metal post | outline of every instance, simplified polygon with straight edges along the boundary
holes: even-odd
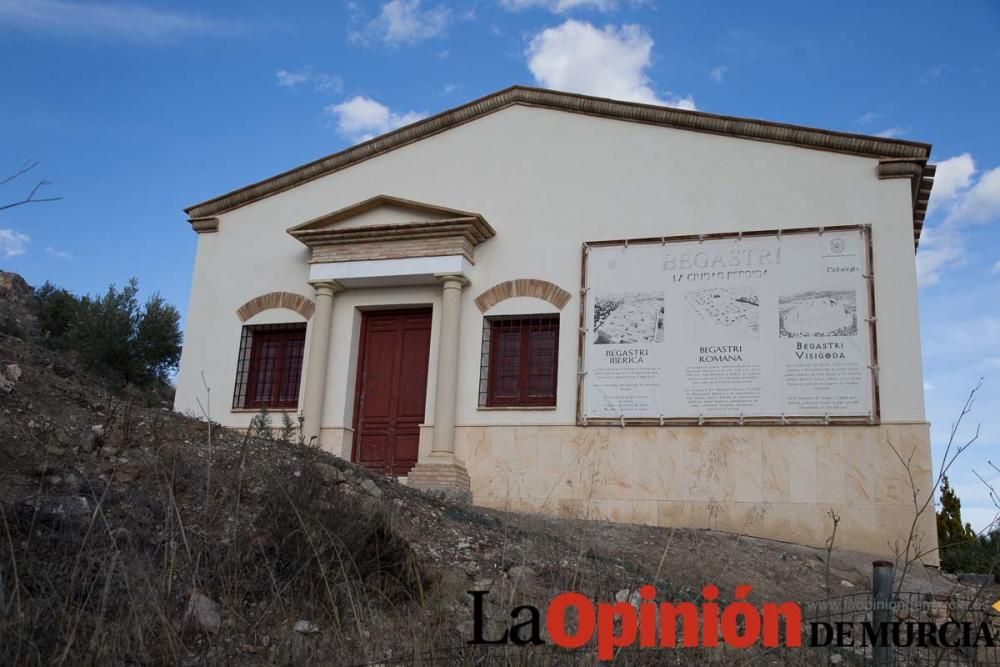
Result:
[[[873,605],[872,619],[873,627],[876,636],[884,636],[888,640],[892,637],[891,628],[886,627],[884,635],[880,630],[883,624],[890,624],[893,620],[892,603],[893,593],[894,571],[893,563],[883,560],[873,561]],[[890,641],[886,641],[884,646],[877,645],[873,647],[874,667],[891,667],[893,663],[893,648]]]

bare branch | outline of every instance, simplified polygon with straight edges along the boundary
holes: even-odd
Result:
[[[61,200],[63,197],[38,197],[36,196],[43,187],[52,184],[45,176],[37,182],[25,198],[11,203],[0,205],[0,211],[9,209],[26,204],[48,202]],[[28,160],[19,169],[9,176],[0,181],[0,185],[8,183],[14,180],[35,168],[40,162]]]
[[[971,411],[977,393],[983,385],[984,378],[980,377],[977,383],[969,393],[958,417],[951,427],[949,438],[942,456],[941,463],[937,476],[933,478],[930,490],[923,502],[919,500],[920,490],[913,475],[912,466],[913,450],[905,459],[889,438],[888,445],[906,471],[911,486],[914,514],[906,540],[905,549],[900,553],[897,546],[897,564],[902,556],[902,568],[896,589],[897,594],[901,591],[907,575],[915,562],[927,554],[940,549],[936,542],[933,548],[925,552],[921,548],[917,527],[923,514],[927,511],[929,507],[933,510],[933,502],[945,476],[956,459],[978,439],[981,427],[977,425],[975,432],[964,444],[956,444],[955,439],[963,420]]]
[[[38,165],[39,161],[34,161],[28,160],[19,169],[9,176],[0,181],[0,186],[14,180],[20,176],[26,173]]]

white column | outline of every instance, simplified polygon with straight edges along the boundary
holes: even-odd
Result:
[[[431,458],[440,461],[454,462],[455,452],[454,438],[458,375],[458,352],[462,288],[468,283],[466,279],[456,274],[438,276],[443,286],[437,366],[437,382],[436,386],[433,439]]]
[[[311,443],[315,437],[318,441],[322,420],[322,412],[325,396],[325,385],[328,366],[333,301],[334,293],[342,288],[335,282],[313,283],[316,293],[315,310],[312,319],[312,328],[309,357],[306,372],[305,394],[302,403],[303,422],[302,427],[305,443]]]

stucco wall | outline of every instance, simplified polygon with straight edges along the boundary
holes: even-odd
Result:
[[[876,436],[901,428],[928,451],[924,410],[909,180],[878,180],[874,159],[525,107],[512,107],[222,215],[218,233],[200,234],[176,402],[178,410],[194,410],[203,371],[213,390],[214,419],[231,426],[246,426],[252,414],[230,411],[241,324],[234,311],[247,300],[266,292],[282,290],[315,297],[308,283],[307,249],[285,233],[287,228],[382,193],[483,214],[498,234],[478,247],[463,297],[459,355],[460,369],[456,421],[478,501],[495,505],[501,496],[481,472],[486,460],[529,463],[515,448],[515,427],[535,426],[540,440],[559,442],[560,458],[578,442],[607,441],[612,448],[648,449],[659,475],[680,475],[674,455],[683,450],[685,462],[720,455],[723,435],[735,442],[748,442],[756,461],[800,460],[796,443],[822,456],[837,451],[819,443],[847,441],[835,427],[804,429],[745,427],[737,430],[664,428],[580,429],[575,424],[581,242],[590,240],[853,224],[872,225],[882,428],[854,427],[853,453],[884,467]],[[519,277],[551,281],[574,296],[561,311],[558,398],[555,410],[483,410],[477,409],[482,316],[472,299],[494,284]],[[348,456],[360,307],[423,304],[434,306],[426,424],[432,424],[440,289],[431,285],[343,291],[335,296],[330,361],[322,422],[324,445]],[[616,518],[653,519],[662,523],[703,524],[708,496],[621,496],[623,488],[642,489],[632,478],[613,476],[603,507]],[[740,451],[722,458],[735,487],[719,483],[713,492],[731,511],[731,526],[752,501],[728,499],[749,482],[736,472],[755,465]],[[818,518],[828,502],[808,495],[798,500],[769,499],[772,516]],[[488,314],[552,312],[553,306],[535,299],[519,298],[499,304]],[[844,496],[845,515],[864,522],[871,540],[882,521],[866,514],[870,502]],[[524,507],[537,502],[539,476],[531,493],[518,494]],[[483,432],[493,433],[485,450],[468,445]],[[789,518],[762,533],[780,536]],[[294,312],[282,311],[289,321],[302,321]],[[565,508],[580,498],[557,498]],[[553,454],[538,447],[538,462]],[[875,467],[877,480],[886,470]]]

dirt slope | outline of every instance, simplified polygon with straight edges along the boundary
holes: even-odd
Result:
[[[813,600],[825,597],[825,551],[723,533],[563,520],[455,505],[409,489],[323,452],[289,442],[250,438],[215,426],[209,441],[208,425],[138,396],[114,396],[67,358],[16,335],[0,336],[0,664],[405,664],[427,662],[529,664],[591,661],[594,655],[526,648],[474,649],[465,645],[472,635],[471,590],[487,590],[487,637],[496,637],[510,621],[510,610],[521,603],[543,608],[556,593],[574,589],[601,601],[630,598],[641,584],[654,584],[661,600],[696,600],[703,584],[715,583],[726,601],[739,583],[753,585],[750,601]],[[871,557],[836,550],[831,568],[832,596],[867,588]],[[622,654],[621,664],[704,663],[701,653]],[[913,581],[926,589],[953,585],[922,570]],[[224,405],[227,387],[214,390],[212,404]],[[743,652],[726,661],[768,658]]]

